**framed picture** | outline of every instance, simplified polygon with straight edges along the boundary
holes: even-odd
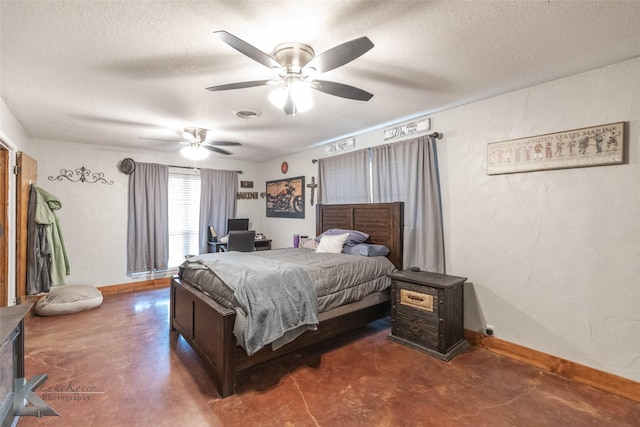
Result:
[[[265,182],[266,184],[266,217],[272,217],[295,218],[304,218],[304,210],[305,206],[304,197],[305,180],[303,176]]]
[[[554,169],[620,164],[624,162],[625,140],[624,122],[615,123],[549,134],[535,136],[501,142],[489,143],[487,150],[487,171],[488,175],[524,172]]]

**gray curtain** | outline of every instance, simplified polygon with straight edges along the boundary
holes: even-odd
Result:
[[[373,147],[371,151],[373,201],[378,202],[403,201],[405,214],[404,251],[404,268],[415,266],[428,271],[445,274],[444,244],[436,148],[435,142],[431,136],[423,136],[414,139]]]
[[[144,272],[167,269],[169,255],[168,244],[168,167],[164,165],[144,163],[137,163],[135,171],[129,176],[129,205],[127,247],[127,273]]]
[[[369,149],[364,149],[350,153],[318,160],[319,165],[318,170],[318,203],[325,204],[358,203],[366,203],[370,202],[370,186],[371,182],[369,168]]]
[[[222,170],[200,169],[201,187],[200,209],[199,224],[199,239],[200,253],[208,253],[209,230],[209,226],[213,226],[218,234],[226,231],[227,219],[235,217],[236,213],[237,200],[238,172],[234,171]]]

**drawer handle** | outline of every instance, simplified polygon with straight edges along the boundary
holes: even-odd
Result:
[[[418,328],[414,326],[410,326],[410,329],[413,335],[418,336],[422,336],[421,329]]]
[[[407,297],[408,299],[420,302],[423,302],[424,300],[424,298],[418,297],[414,295],[410,294],[408,294]]]

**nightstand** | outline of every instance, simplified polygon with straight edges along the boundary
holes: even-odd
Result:
[[[390,339],[427,353],[447,362],[468,346],[463,337],[463,285],[467,278],[421,271],[417,272],[405,270],[388,274],[392,280],[391,297],[392,307],[391,311],[392,325]]]

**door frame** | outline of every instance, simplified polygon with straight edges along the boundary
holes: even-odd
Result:
[[[16,253],[16,180],[13,171],[15,164],[17,152],[17,147],[11,143],[4,133],[0,131],[0,148],[4,162],[6,157],[6,165],[0,174],[0,196],[1,200],[0,205],[0,220],[4,225],[5,231],[0,239],[0,307],[11,305],[15,305],[16,301],[15,271]]]
[[[9,201],[8,197],[9,191],[9,172],[11,168],[9,158],[9,150],[6,149],[3,144],[0,144],[0,254],[2,254],[0,257],[0,307],[4,307],[8,306],[9,298],[9,281],[8,272],[9,258],[8,254],[9,246],[8,240],[9,228],[8,220],[9,216]]]

